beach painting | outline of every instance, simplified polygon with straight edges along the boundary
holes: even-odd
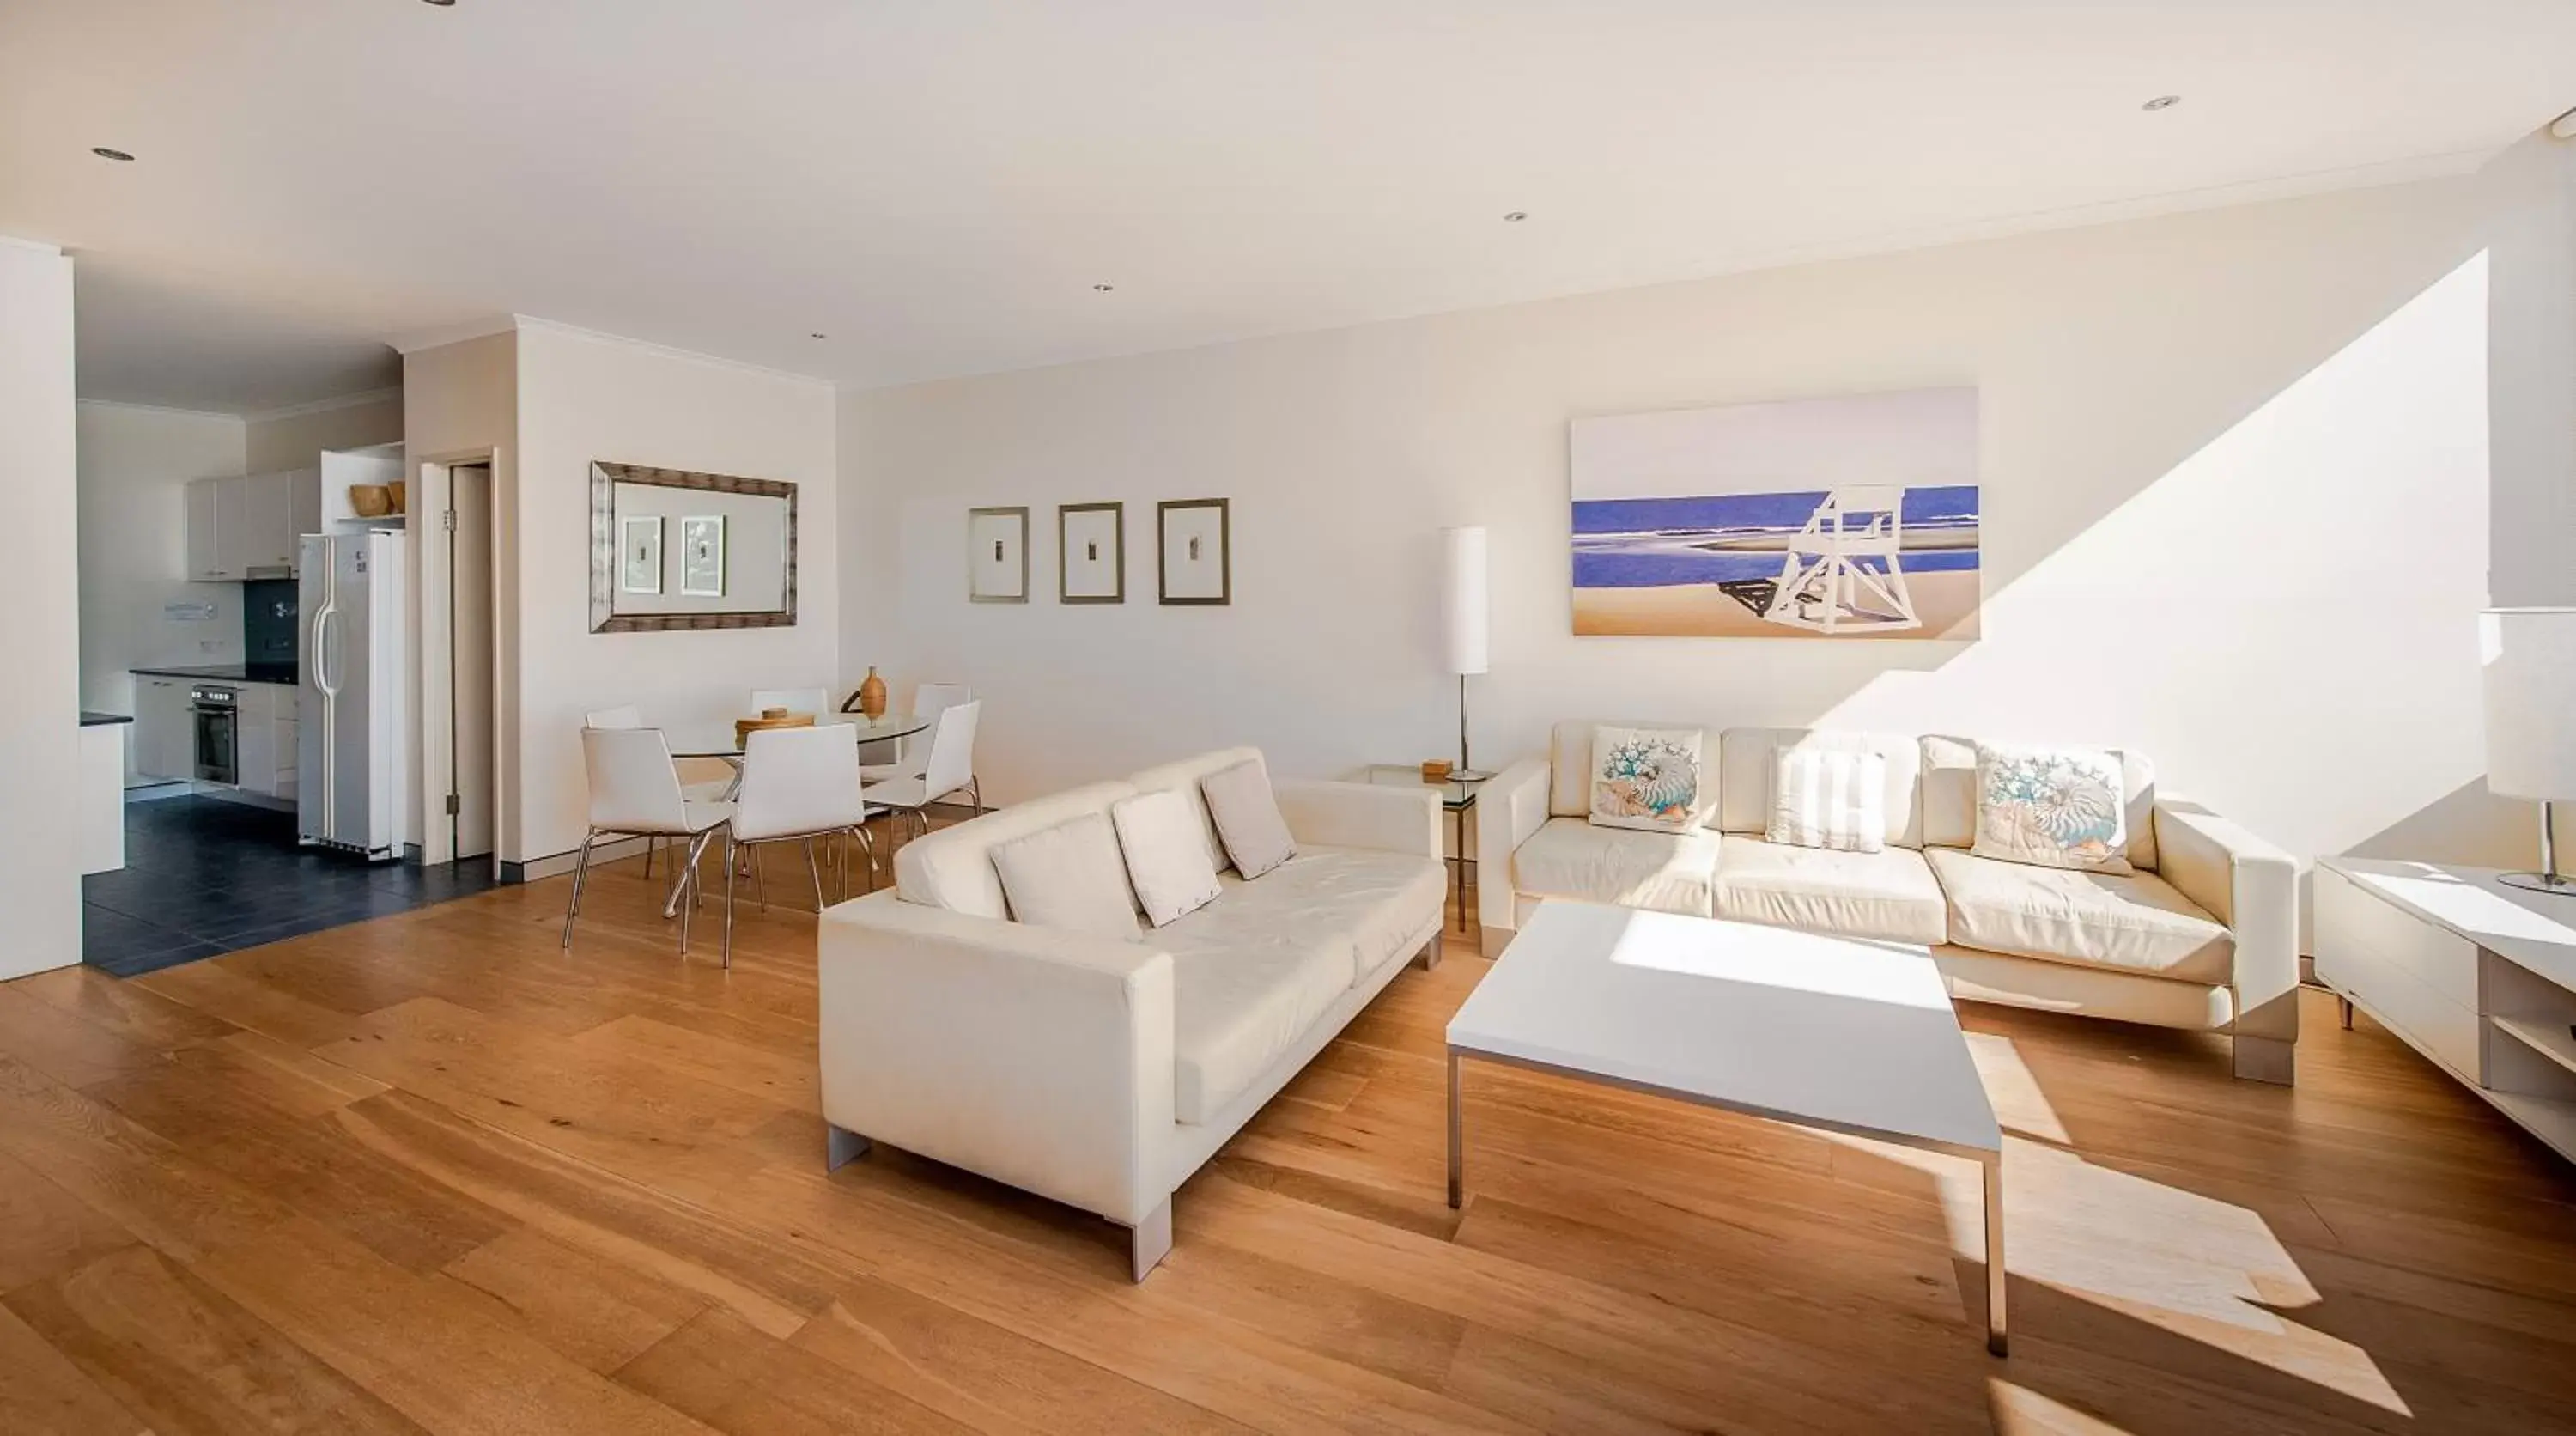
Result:
[[[1576,634],[1844,639],[1975,639],[1980,609],[1978,397],[1974,388],[1948,388],[1717,407],[1576,420],[1571,431],[1573,628]]]

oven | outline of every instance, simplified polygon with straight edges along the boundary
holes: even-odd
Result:
[[[238,690],[227,687],[193,685],[190,691],[195,761],[195,777],[201,781],[226,785],[238,784]]]

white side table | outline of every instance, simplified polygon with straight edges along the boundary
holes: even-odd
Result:
[[[2347,1027],[2353,1007],[2361,1009],[2564,1157],[2576,1161],[2576,900],[2503,885],[2499,870],[2335,857],[2317,863],[2314,892],[2316,976],[2342,1000]]]

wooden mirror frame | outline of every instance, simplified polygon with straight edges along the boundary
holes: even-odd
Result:
[[[781,481],[595,461],[591,466],[591,557],[590,616],[592,633],[734,629],[795,625],[797,601],[797,485]],[[615,612],[614,604],[619,552],[615,513],[615,486],[622,483],[778,498],[786,503],[783,606],[776,609],[640,614]]]

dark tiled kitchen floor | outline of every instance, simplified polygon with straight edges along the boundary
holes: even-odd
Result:
[[[482,891],[494,883],[485,861],[431,868],[395,863],[369,864],[347,854],[297,847],[295,815],[207,798],[179,797],[126,805],[127,867],[84,878],[84,961],[116,976],[130,976],[226,952],[391,914]]]

